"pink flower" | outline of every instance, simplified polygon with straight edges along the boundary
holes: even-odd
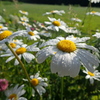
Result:
[[[8,81],[5,79],[0,79],[0,91],[3,91],[7,89],[8,85]]]

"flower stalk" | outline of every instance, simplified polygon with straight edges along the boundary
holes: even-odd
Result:
[[[61,77],[61,100],[63,100],[63,89],[64,85],[63,87],[64,82],[63,81],[63,77]]]
[[[20,59],[19,58],[15,51],[13,50],[9,43],[5,42],[7,43],[5,43],[7,46],[11,51],[19,62],[19,63],[21,66],[26,76],[26,77],[28,80],[30,84],[35,91],[38,95],[39,96],[39,100],[42,100],[40,95],[37,91],[35,87],[31,84],[30,79],[30,78],[24,65]]]

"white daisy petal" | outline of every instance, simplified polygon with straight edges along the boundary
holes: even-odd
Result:
[[[72,65],[70,67],[69,72],[71,77],[74,77],[78,75],[80,70],[80,65],[81,65],[76,55],[77,54],[72,54],[71,52],[70,56],[72,60],[70,61],[72,61]]]
[[[54,30],[59,31],[59,29],[56,25],[54,28],[53,26]]]
[[[83,44],[82,46],[82,42],[81,44],[77,44],[77,47],[89,49],[96,52],[99,52],[98,49],[92,46],[87,45]]]
[[[46,42],[41,44],[40,47],[40,48],[44,46],[55,45],[60,41],[56,39],[52,39]]]
[[[6,61],[6,63],[10,61],[16,57],[14,56],[9,57]]]
[[[21,97],[17,100],[28,100],[26,98],[22,97]]]
[[[52,23],[50,22],[44,22],[44,23],[49,25],[50,24]]]
[[[83,50],[81,48],[80,53],[81,51],[84,57],[85,54],[85,58],[95,66],[99,66],[99,62],[100,62],[95,55],[91,54],[89,51]]]
[[[84,67],[86,67],[90,72],[94,72],[94,69],[92,65],[90,65],[92,64],[88,62],[86,57],[84,57],[85,55],[83,57],[82,52],[81,54],[78,50],[77,54],[82,63],[83,63]]]
[[[70,54],[68,53],[64,53],[62,58],[63,62],[62,60],[63,63],[61,67],[62,67],[62,71],[61,69],[59,75],[62,76],[69,76],[70,75],[69,72],[71,60],[70,58]]]
[[[89,79],[90,77],[90,75],[88,75],[87,74],[86,79]]]
[[[62,64],[62,56],[59,55],[63,52],[59,51],[60,52],[56,54],[52,57],[51,66],[50,64],[51,68],[51,72],[54,73],[60,72],[62,68],[61,66]]]
[[[94,79],[92,78],[90,78],[90,83],[93,84],[94,83]]]
[[[35,56],[29,53],[25,53],[24,52],[23,57],[27,63],[30,63],[32,60],[33,58],[34,60]]]
[[[19,62],[16,58],[14,64],[14,65],[18,65],[19,63]],[[18,59],[21,59],[21,55],[17,56],[20,58]]]
[[[55,47],[50,46],[48,47],[47,47],[43,49],[36,54],[38,63],[42,63],[44,60],[45,62],[45,60],[48,56],[54,54],[52,53],[56,52],[54,48]]]
[[[11,56],[10,52],[9,54],[4,54],[0,55],[0,57],[4,57]]]

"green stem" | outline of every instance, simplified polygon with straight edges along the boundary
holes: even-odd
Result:
[[[55,14],[53,12],[52,16],[53,14],[53,18],[55,18]]]
[[[61,100],[63,100],[63,86],[64,82],[63,81],[63,77],[61,77]]]
[[[41,95],[40,100],[42,100],[42,96]]]
[[[28,74],[24,65],[20,59],[19,58],[17,54],[16,55],[16,51],[15,53],[14,51],[10,45],[6,42],[5,44],[7,45],[7,46],[11,51],[19,62],[27,78],[30,84],[38,95],[40,99],[38,100],[42,100],[41,97],[34,86],[31,84],[29,75]]]
[[[89,26],[88,27],[89,31],[88,32],[91,38],[91,21],[92,17],[93,16],[89,15]],[[91,6],[92,8],[91,1],[92,0],[90,0],[89,5],[89,12],[91,12]]]
[[[88,11],[91,12],[91,0],[90,0],[88,6],[86,10],[85,15],[82,22],[82,25],[84,25],[86,17],[88,16],[86,14]]]

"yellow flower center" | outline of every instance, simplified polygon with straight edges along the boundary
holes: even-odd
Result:
[[[34,33],[30,31],[30,32],[27,33],[32,36],[35,35]]]
[[[24,18],[21,20],[26,21],[26,19]]]
[[[33,86],[37,86],[39,84],[39,80],[35,78],[34,77],[31,81],[31,82]]]
[[[96,11],[92,11],[92,13],[96,13]]]
[[[26,12],[27,11],[23,11],[21,12],[25,14]]]
[[[3,28],[3,26],[0,26],[0,28]]]
[[[26,23],[22,21],[21,23],[23,24]]]
[[[87,73],[91,76],[95,76],[95,74],[90,72]]]
[[[13,100],[18,100],[18,98],[16,94],[11,94],[8,98],[8,99]]]
[[[10,36],[11,34],[12,36],[12,32],[7,30],[5,31],[3,31],[0,35],[0,40],[2,40]]]
[[[15,51],[17,54],[24,54],[22,53],[26,52],[27,49],[23,47],[19,48]]]
[[[51,13],[54,13],[54,11],[51,11]]]
[[[10,46],[13,48],[17,47],[16,46],[16,44],[14,43],[10,43]]]
[[[53,21],[52,24],[56,26],[60,26],[61,25],[59,21]]]
[[[70,52],[68,53],[75,51],[77,49],[75,43],[69,40],[62,40],[57,43],[57,48],[62,51],[65,52]]]

